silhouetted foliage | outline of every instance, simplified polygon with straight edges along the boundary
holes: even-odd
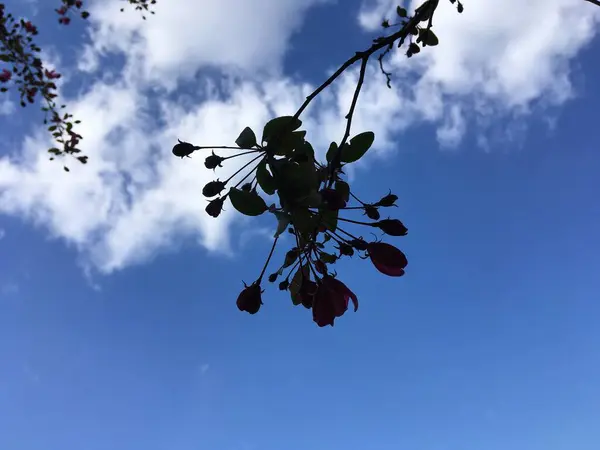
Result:
[[[358,308],[358,298],[337,276],[331,267],[342,258],[357,256],[362,259],[369,259],[377,270],[388,276],[399,277],[404,275],[408,262],[403,252],[393,245],[379,241],[376,237],[368,240],[349,227],[366,227],[371,233],[377,230],[389,236],[400,237],[407,235],[408,230],[400,220],[380,217],[385,208],[395,207],[398,197],[390,192],[375,202],[362,202],[344,178],[344,167],[361,159],[374,144],[374,132],[362,132],[350,137],[352,121],[369,61],[375,56],[387,85],[391,87],[391,73],[384,69],[384,60],[393,48],[405,45],[407,58],[417,55],[425,48],[439,45],[439,39],[433,31],[433,20],[440,0],[426,0],[411,16],[405,8],[397,6],[395,18],[383,20],[382,26],[386,34],[375,39],[368,49],[357,52],[312,93],[306,99],[293,116],[275,117],[264,125],[260,141],[254,131],[248,127],[241,131],[233,146],[199,146],[179,140],[171,150],[176,157],[185,158],[200,150],[212,150],[211,154],[205,157],[205,167],[213,171],[222,167],[225,161],[246,155],[253,155],[249,161],[225,180],[216,179],[205,186],[202,193],[209,199],[206,213],[215,218],[221,214],[226,199],[240,213],[249,216],[273,215],[277,222],[273,244],[260,273],[254,282],[244,287],[237,300],[237,308],[255,315],[262,305],[262,281],[281,236],[286,231],[293,236],[292,246],[285,254],[283,262],[267,278],[270,283],[277,283],[280,290],[289,292],[292,303],[312,310],[313,318],[318,326],[333,325],[336,318],[344,314],[351,299],[355,312]],[[82,163],[88,162],[77,146],[82,137],[72,129],[79,121],[69,121],[72,115],[59,113],[55,102],[54,81],[62,75],[45,68],[37,54],[41,51],[32,40],[39,32],[31,22],[21,19],[17,21],[0,2],[0,62],[12,65],[12,69],[0,69],[0,92],[7,92],[10,82],[19,89],[22,106],[33,103],[37,94],[41,94],[46,103],[42,109],[47,114],[44,123],[52,122],[48,130],[61,146],[49,149],[52,158],[71,154]],[[314,98],[339,78],[340,74],[360,62],[358,81],[346,119],[345,131],[339,142],[332,142],[326,153],[326,161],[319,162],[302,126],[301,115]],[[84,0],[61,0],[62,4],[56,11],[60,25],[68,25],[75,15],[85,19],[90,15],[83,7]],[[157,0],[125,0],[137,10],[147,12]],[[360,211],[369,221],[350,219],[344,215]],[[235,154],[225,157],[215,154],[215,150],[239,150]],[[449,0],[461,14],[465,7],[459,0]],[[599,6],[599,0],[585,0]],[[264,199],[275,196],[275,201]]]
[[[274,284],[280,277],[279,290],[288,290],[293,304],[312,309],[313,319],[320,327],[334,324],[334,320],[344,314],[351,299],[356,312],[359,298],[332,272],[332,267],[343,257],[369,258],[377,270],[388,276],[401,277],[408,263],[405,254],[393,245],[374,239],[367,241],[349,226],[361,226],[394,237],[406,236],[408,231],[400,220],[389,218],[381,219],[381,210],[395,206],[398,197],[390,192],[375,202],[367,203],[360,200],[344,177],[344,167],[361,159],[373,145],[376,136],[369,130],[350,137],[352,121],[369,61],[376,55],[388,86],[391,87],[391,74],[383,68],[384,59],[395,46],[400,47],[408,41],[406,56],[411,57],[425,47],[438,45],[439,41],[432,28],[438,0],[428,0],[419,7],[411,17],[404,8],[397,7],[397,22],[383,21],[382,28],[398,30],[374,40],[368,49],[357,52],[307,98],[294,115],[273,118],[264,125],[260,140],[252,128],[246,127],[235,141],[236,146],[198,146],[180,140],[173,148],[173,155],[183,158],[198,150],[213,150],[205,160],[205,168],[215,170],[227,160],[244,155],[254,155],[247,163],[224,181],[217,179],[206,184],[202,195],[213,199],[207,205],[206,212],[214,218],[220,214],[227,198],[236,210],[247,216],[259,216],[269,212],[276,218],[277,225],[271,250],[257,279],[249,286],[245,285],[237,301],[239,310],[255,314],[262,304],[261,284],[281,235],[287,230],[294,237],[291,249],[287,251],[281,265],[266,278]],[[327,150],[325,163],[315,160],[315,151],[302,127],[301,115],[313,99],[334,82],[344,72],[356,63],[360,63],[359,76],[346,120],[345,132],[339,142],[332,142]],[[368,222],[347,218],[345,213],[363,212],[372,221]],[[214,153],[217,149],[240,151],[226,158]],[[464,6],[457,0],[450,0],[461,13]],[[264,199],[274,195],[274,201]]]

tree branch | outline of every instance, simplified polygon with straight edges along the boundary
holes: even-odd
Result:
[[[423,7],[433,0],[428,0],[416,10],[415,14],[407,23],[404,27],[395,33],[379,40],[368,49],[362,52],[357,52],[353,57],[349,59],[322,84],[306,98],[304,102],[297,111],[293,117],[297,119],[307,107],[314,98],[330,85],[346,70],[360,60],[367,59],[374,53],[391,44],[398,39],[405,40],[410,30],[420,22],[428,14],[428,8]]]

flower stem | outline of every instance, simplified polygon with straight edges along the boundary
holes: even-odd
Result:
[[[257,280],[257,284],[260,284],[261,282],[267,267],[272,257],[275,248],[278,241],[279,237],[275,237],[273,244],[267,259],[265,263],[258,279]]]
[[[225,185],[226,184],[233,178],[243,170],[258,159],[262,157],[262,155],[260,155],[253,159],[243,166],[232,175],[225,181]],[[244,179],[256,170],[256,168],[252,170]]]

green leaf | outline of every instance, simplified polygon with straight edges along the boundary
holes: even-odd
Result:
[[[53,126],[48,127],[48,131],[52,131],[51,132],[56,130],[57,128],[57,126],[55,125],[51,125]]]
[[[320,252],[319,257],[319,259],[325,263],[330,264],[332,264],[336,262],[337,258],[336,256],[325,252]]]
[[[251,148],[257,145],[256,136],[252,129],[247,126],[240,134],[238,138],[236,139],[235,143],[241,148]]]
[[[286,205],[291,206],[298,203],[300,199],[308,197],[314,191],[318,190],[319,183],[315,166],[312,162],[296,163],[292,163],[287,160],[277,166],[277,179],[280,198]],[[282,204],[283,208],[287,206]]]
[[[285,133],[277,143],[274,150],[274,154],[280,156],[292,156],[294,150],[300,148],[304,142],[304,138],[307,132],[303,130],[301,131],[296,131],[289,133]]]
[[[350,197],[350,188],[349,186],[346,182],[342,181],[337,181],[335,184],[335,190],[339,192],[344,200],[344,201],[348,202]]]
[[[297,130],[302,124],[301,120],[297,119],[293,119],[293,116],[281,116],[271,120],[264,126],[262,140],[264,142],[268,142],[273,139],[274,136],[281,135],[285,131],[291,132]]]
[[[257,181],[263,191],[268,195],[273,195],[275,192],[277,187],[276,183],[274,179],[267,169],[266,159],[263,159],[257,167],[256,178],[257,176]]]
[[[298,258],[300,253],[298,249],[293,249],[289,251],[286,254],[284,262],[283,267],[286,268],[290,266],[295,263],[295,262]]]
[[[419,32],[419,37],[417,41],[417,42],[421,41],[424,47],[425,46],[435,46],[439,44],[439,39],[431,29],[421,29]]]
[[[328,163],[331,163],[335,154],[336,150],[337,152],[338,147],[336,142],[331,142],[331,143],[328,150],[326,154],[326,159]]]
[[[299,294],[301,288],[302,282],[304,278],[308,279],[310,276],[309,268],[306,264],[297,268],[297,270],[293,277],[289,287],[290,294],[294,305],[297,305],[301,303],[301,301],[298,294]]]
[[[291,214],[292,218],[292,222],[297,231],[301,234],[307,235],[313,232],[316,226],[316,222],[310,212],[306,209],[294,209]]]
[[[406,18],[408,14],[406,9],[399,6],[398,5],[396,11],[399,16],[403,18]]]
[[[278,225],[274,237],[278,237],[279,236],[284,232],[291,221],[291,217],[289,214],[282,212],[274,212],[274,214],[278,221]]]
[[[232,187],[229,192],[229,197],[234,208],[243,214],[250,216],[257,216],[263,214],[268,209],[264,200],[255,192],[248,192]]]
[[[367,131],[369,132],[364,132],[357,135],[351,139],[348,146],[342,149],[341,161],[345,163],[349,163],[354,162],[360,159],[369,149],[373,143],[375,136],[373,132]]]
[[[315,155],[314,150],[312,146],[308,141],[304,141],[296,150],[297,155],[307,156],[306,157],[308,161],[314,161],[314,157]]]
[[[337,228],[338,219],[338,215],[339,211],[337,210],[324,210],[320,212],[322,213],[321,221],[324,226],[330,231],[335,232]]]
[[[322,195],[318,192],[315,190],[301,202],[301,206],[313,208],[319,208],[323,203]]]

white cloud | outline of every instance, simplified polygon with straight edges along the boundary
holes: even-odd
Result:
[[[120,52],[127,58],[123,72],[103,73],[89,90],[65,99],[75,117],[83,121],[79,128],[90,162],[65,174],[60,164],[49,162],[43,151],[51,145],[43,128],[25,139],[18,157],[0,159],[0,212],[27,218],[78,249],[86,261],[105,273],[147,260],[191,237],[209,251],[230,252],[228,229],[237,214],[229,207],[217,221],[205,214],[201,187],[216,176],[204,168],[202,154],[180,161],[169,153],[177,138],[201,145],[231,144],[246,125],[258,132],[271,116],[293,113],[312,88],[288,80],[279,73],[287,42],[309,7],[321,1],[266,0],[225,2],[172,0],[158,3],[157,14],[142,22],[136,13],[119,13],[120,1],[94,2],[91,16],[95,45],[86,49],[85,69],[100,72],[103,52]],[[592,37],[599,10],[573,0],[532,0],[525,5],[519,0],[469,2],[463,15],[458,15],[449,3],[442,2],[434,26],[442,43],[408,60],[399,53],[390,60],[394,89],[388,90],[376,64],[370,66],[353,124],[354,132],[370,129],[375,132],[377,151],[390,151],[398,146],[397,134],[423,120],[438,125],[437,138],[443,146],[456,146],[474,117],[477,126],[485,126],[499,114],[524,114],[537,103],[562,103],[573,94],[569,79],[569,62]],[[316,151],[322,155],[331,140],[339,140],[344,130],[344,119],[358,75],[354,69],[311,105],[303,118]],[[203,77],[202,82],[184,83],[213,65],[235,76]],[[171,91],[180,86],[186,93],[176,98],[161,90],[152,90],[157,84]],[[380,1],[374,10],[385,11],[392,3]],[[372,21],[364,8],[360,23]],[[559,25],[570,32],[555,33]],[[512,8],[520,14],[506,14]],[[227,171],[217,173],[223,180]],[[264,69],[260,77],[253,71]],[[483,146],[487,137],[479,136]]]
[[[332,0],[228,0],[206,0],[200,1],[178,0],[158,1],[154,8],[156,14],[146,21],[140,20],[140,14],[129,7],[121,14],[122,1],[118,0],[103,1],[92,3],[90,20],[94,26],[92,33],[93,46],[87,48],[80,67],[89,70],[98,68],[98,57],[108,51],[116,51],[127,55],[128,72],[131,76],[172,89],[180,79],[192,79],[199,68],[209,66],[238,70],[248,73],[258,72],[277,73],[289,39],[299,27],[306,11],[313,5],[325,3]]]
[[[441,41],[439,47],[427,49],[409,60],[400,51],[395,54],[391,63],[394,73],[400,76],[419,77],[412,92],[427,94],[428,98],[421,106],[428,109],[432,118],[441,118],[444,124],[438,134],[444,141],[447,136],[448,122],[457,125],[451,143],[456,144],[457,132],[467,128],[459,125],[464,118],[451,104],[467,100],[472,115],[509,114],[528,113],[537,101],[549,105],[559,105],[572,97],[573,92],[569,77],[569,63],[594,36],[600,17],[600,8],[580,0],[531,0],[525,3],[520,0],[484,0],[475,2],[465,2],[465,11],[460,15],[449,2],[440,2],[434,21],[434,28]],[[358,21],[365,29],[376,30],[380,25],[382,17],[394,17],[396,1],[379,0],[370,8],[363,8]],[[422,2],[412,2],[412,9]]]
[[[0,100],[0,115],[10,115],[14,112],[16,107],[15,106],[14,102],[13,102],[6,98]]]

